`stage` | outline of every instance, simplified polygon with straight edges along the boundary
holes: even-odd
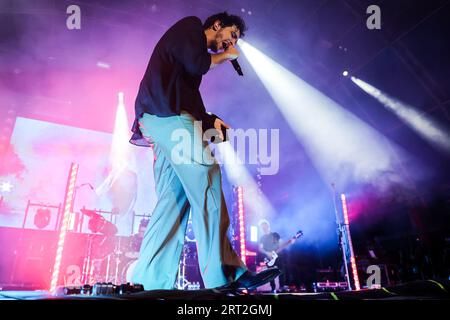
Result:
[[[0,291],[0,300],[76,300],[80,301],[87,300],[120,300],[187,301],[225,301],[231,303],[239,301],[244,303],[257,302],[292,301],[333,300],[337,301],[380,300],[386,301],[395,300],[450,300],[450,280],[442,281],[428,280],[426,281],[418,281],[392,287],[376,289],[365,289],[357,291],[343,291],[327,292],[305,293],[269,293],[253,292],[247,293],[243,292],[225,293],[212,289],[194,290],[160,290],[144,291],[132,293],[101,295],[66,294],[62,293],[53,295],[46,291]]]
[[[434,303],[445,306],[450,299],[450,70],[448,31],[450,27],[450,0],[417,1],[311,0],[188,0],[108,0],[18,0],[0,2],[0,259],[0,306],[26,304],[64,307],[60,312],[37,313],[33,308],[14,307],[13,316],[28,310],[45,318],[50,314],[93,318],[84,306],[102,305],[94,310],[131,318],[136,310],[122,305],[139,305],[149,318],[159,311],[166,315],[211,317],[223,310],[230,317],[246,314],[243,306],[254,306],[247,311],[262,318],[289,312],[287,319],[306,317],[308,307],[317,319],[356,316],[392,317],[384,306],[398,303],[413,315],[422,307],[429,315],[436,311]],[[275,276],[279,276],[251,291],[227,291],[210,288],[235,280],[234,286],[252,288]],[[348,306],[364,306],[359,314]],[[168,287],[174,290],[143,290]],[[339,311],[327,306],[344,306]],[[79,308],[65,308],[75,302]]]

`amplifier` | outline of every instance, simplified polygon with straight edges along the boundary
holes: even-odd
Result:
[[[123,295],[135,293],[144,291],[143,286],[139,284],[132,284],[128,283],[119,285],[115,285],[112,283],[96,283],[92,287],[91,285],[75,286],[63,287],[59,287],[58,286],[56,296],[67,295],[90,295],[94,296],[105,295]]]
[[[348,290],[348,286],[347,282],[333,282],[328,281],[324,282],[319,282],[313,283],[313,286],[314,292],[322,292],[335,291],[339,291]]]

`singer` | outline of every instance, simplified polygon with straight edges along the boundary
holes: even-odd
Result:
[[[201,155],[210,152],[208,143],[204,141],[201,132],[194,130],[194,120],[202,121],[203,130],[216,129],[219,135],[223,140],[222,127],[229,128],[221,119],[206,112],[199,89],[203,74],[222,63],[236,59],[239,53],[235,46],[238,39],[243,36],[246,29],[245,23],[240,17],[223,12],[209,17],[203,24],[198,17],[187,17],[177,22],[164,34],[155,47],[140,85],[135,104],[136,118],[132,129],[133,135],[130,142],[140,146],[151,146],[154,154],[154,170],[156,189],[158,200],[145,233],[140,250],[140,254],[132,279],[134,283],[142,284],[146,290],[174,288],[190,210],[192,207],[192,224],[197,242],[198,256],[200,271],[206,288],[218,288],[226,291],[244,288],[254,288],[272,280],[281,273],[276,269],[269,269],[257,274],[250,272],[233,249],[227,236],[229,218],[226,204],[223,198],[220,167],[216,161],[205,163]],[[172,132],[182,129],[189,134],[192,150],[202,150],[201,154],[184,155],[187,161],[181,163],[172,159],[172,151],[180,142],[172,140]]]

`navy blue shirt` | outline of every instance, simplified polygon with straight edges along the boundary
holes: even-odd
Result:
[[[196,17],[190,16],[182,19],[176,23],[164,34],[155,47],[140,85],[138,94],[135,103],[135,119],[132,129],[133,135],[130,142],[140,146],[149,146],[148,142],[144,139],[139,128],[138,120],[146,113],[162,117],[179,115],[182,109],[188,112],[195,118],[202,121],[203,129],[205,130],[213,127],[214,122],[217,117],[206,112],[199,89],[202,77],[209,70],[211,63],[211,56],[208,52],[206,37],[201,20]]]

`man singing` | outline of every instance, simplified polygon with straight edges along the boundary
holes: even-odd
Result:
[[[202,76],[218,65],[237,58],[239,53],[235,46],[238,39],[244,35],[246,28],[244,21],[239,17],[224,12],[209,17],[203,25],[198,17],[186,17],[176,23],[164,34],[155,47],[140,85],[135,105],[136,118],[133,127],[133,135],[130,142],[142,146],[152,146],[154,154],[154,173],[158,200],[143,239],[138,262],[134,271],[133,282],[142,284],[146,290],[159,289],[174,289],[179,261],[184,241],[189,212],[192,209],[192,224],[197,242],[198,257],[201,274],[206,288],[249,289],[262,285],[275,278],[280,272],[276,269],[270,269],[258,274],[250,273],[233,249],[226,235],[229,224],[229,216],[222,192],[221,173],[218,163],[204,158],[205,153],[211,155],[208,143],[194,122],[201,121],[203,131],[210,129],[217,130],[217,135],[223,139],[222,129],[229,127],[221,119],[206,112],[199,90]],[[188,139],[184,141],[193,152],[186,152],[174,158],[174,149],[179,147],[180,141],[171,134],[181,129],[187,133]]]

